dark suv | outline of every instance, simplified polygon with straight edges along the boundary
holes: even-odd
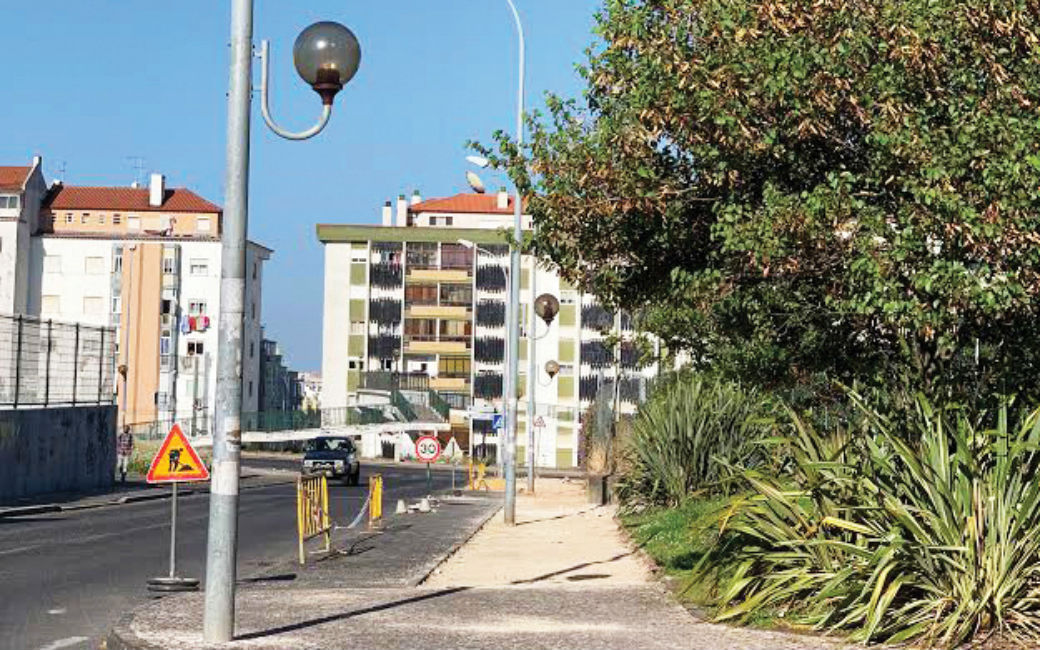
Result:
[[[358,486],[360,478],[360,466],[355,445],[352,439],[345,437],[322,436],[314,439],[308,443],[303,459],[303,471],[310,473],[324,473],[329,476],[340,478],[348,485]]]

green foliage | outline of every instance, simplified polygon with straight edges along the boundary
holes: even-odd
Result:
[[[680,503],[697,492],[726,492],[732,479],[731,467],[756,467],[764,461],[761,446],[754,443],[770,432],[772,424],[760,395],[731,382],[685,373],[655,391],[651,399],[640,407],[623,450],[623,472],[617,487],[620,500],[629,507]]]
[[[1040,632],[1040,484],[1035,479],[1040,463],[1040,410],[1024,416],[1017,427],[1010,428],[1007,407],[1001,409],[990,428],[976,427],[962,409],[935,410],[921,397],[914,418],[891,421],[860,404],[866,417],[864,430],[837,436],[823,436],[795,417],[792,433],[783,441],[793,462],[781,478],[751,470],[744,475],[754,495],[738,498],[720,520],[724,533],[712,557],[702,562],[705,570],[716,570],[721,559],[734,571],[721,590],[719,620],[745,620],[763,610],[772,610],[792,623],[850,631],[856,640],[898,642],[906,640],[950,647],[992,634],[1036,642]]]
[[[959,398],[1012,385],[1022,394],[1040,395],[1037,372],[1040,268],[1040,7],[1035,2],[975,0],[606,0],[583,73],[587,87],[582,103],[549,97],[549,115],[531,118],[532,138],[522,151],[503,133],[496,134],[497,152],[478,145],[522,185],[539,229],[532,247],[559,267],[565,278],[608,303],[644,312],[646,328],[693,352],[694,360],[759,385],[797,384],[821,373],[845,383],[861,377]]]

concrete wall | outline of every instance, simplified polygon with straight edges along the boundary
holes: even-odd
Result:
[[[57,408],[0,410],[0,481],[0,505],[22,497],[57,491],[74,491],[109,486],[114,482],[115,466],[115,443],[117,410],[114,405]]]

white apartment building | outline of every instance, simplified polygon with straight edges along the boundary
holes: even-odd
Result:
[[[55,320],[117,327],[118,365],[127,369],[117,377],[120,421],[142,429],[157,421],[162,428],[175,419],[186,425],[195,424],[197,434],[209,433],[216,396],[217,321],[220,305],[221,209],[185,188],[167,188],[163,175],[153,174],[148,187],[80,187],[56,183],[46,190],[37,158],[18,193],[1,184],[14,168],[0,167],[0,207],[5,194],[16,195],[23,208],[18,226],[0,221],[0,310]],[[243,411],[257,411],[260,376],[260,329],[263,265],[273,251],[251,241],[247,250],[245,326],[243,361]]]
[[[322,406],[328,408],[353,404],[372,373],[394,372],[428,377],[429,386],[451,404],[452,434],[461,446],[499,443],[492,425],[494,413],[502,411],[509,259],[506,232],[513,228],[513,199],[504,190],[493,194],[464,194],[424,201],[418,194],[385,204],[380,225],[318,225],[317,234],[325,249],[325,284],[323,329]],[[604,384],[617,384],[620,410],[633,411],[646,389],[646,380],[658,373],[657,363],[641,364],[631,334],[631,319],[624,314],[611,314],[592,297],[565,283],[556,272],[523,256],[520,299],[522,320],[519,367],[518,459],[524,456],[530,418],[538,466],[571,467],[578,463],[581,414]],[[560,302],[560,313],[549,326],[539,319],[531,332],[529,310],[537,296],[551,294]],[[619,327],[625,341],[614,348],[606,344],[609,333]],[[557,361],[559,372],[551,376],[543,369],[548,361]],[[529,417],[528,396],[534,393],[535,411]],[[531,218],[522,216],[523,228],[530,228]],[[532,355],[535,371],[529,371]]]

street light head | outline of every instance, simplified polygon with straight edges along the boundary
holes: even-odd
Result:
[[[471,171],[466,171],[466,177],[467,181],[471,188],[477,193],[482,194],[486,192],[486,188],[483,182],[477,174]]]
[[[551,325],[552,322],[559,310],[559,302],[557,298],[550,294],[546,293],[539,296],[535,301],[534,308],[536,313],[547,325]]]
[[[486,168],[490,165],[490,161],[486,157],[475,155],[466,156],[466,160],[472,164],[479,168]]]
[[[550,379],[554,378],[558,373],[560,369],[559,363],[554,360],[549,360],[551,361],[547,361],[544,367],[546,373],[549,375]]]
[[[296,39],[293,52],[295,66],[300,77],[320,95],[324,104],[331,105],[336,94],[353,78],[360,64],[361,54],[359,42],[352,31],[339,23],[328,21],[315,23],[304,29]]]

